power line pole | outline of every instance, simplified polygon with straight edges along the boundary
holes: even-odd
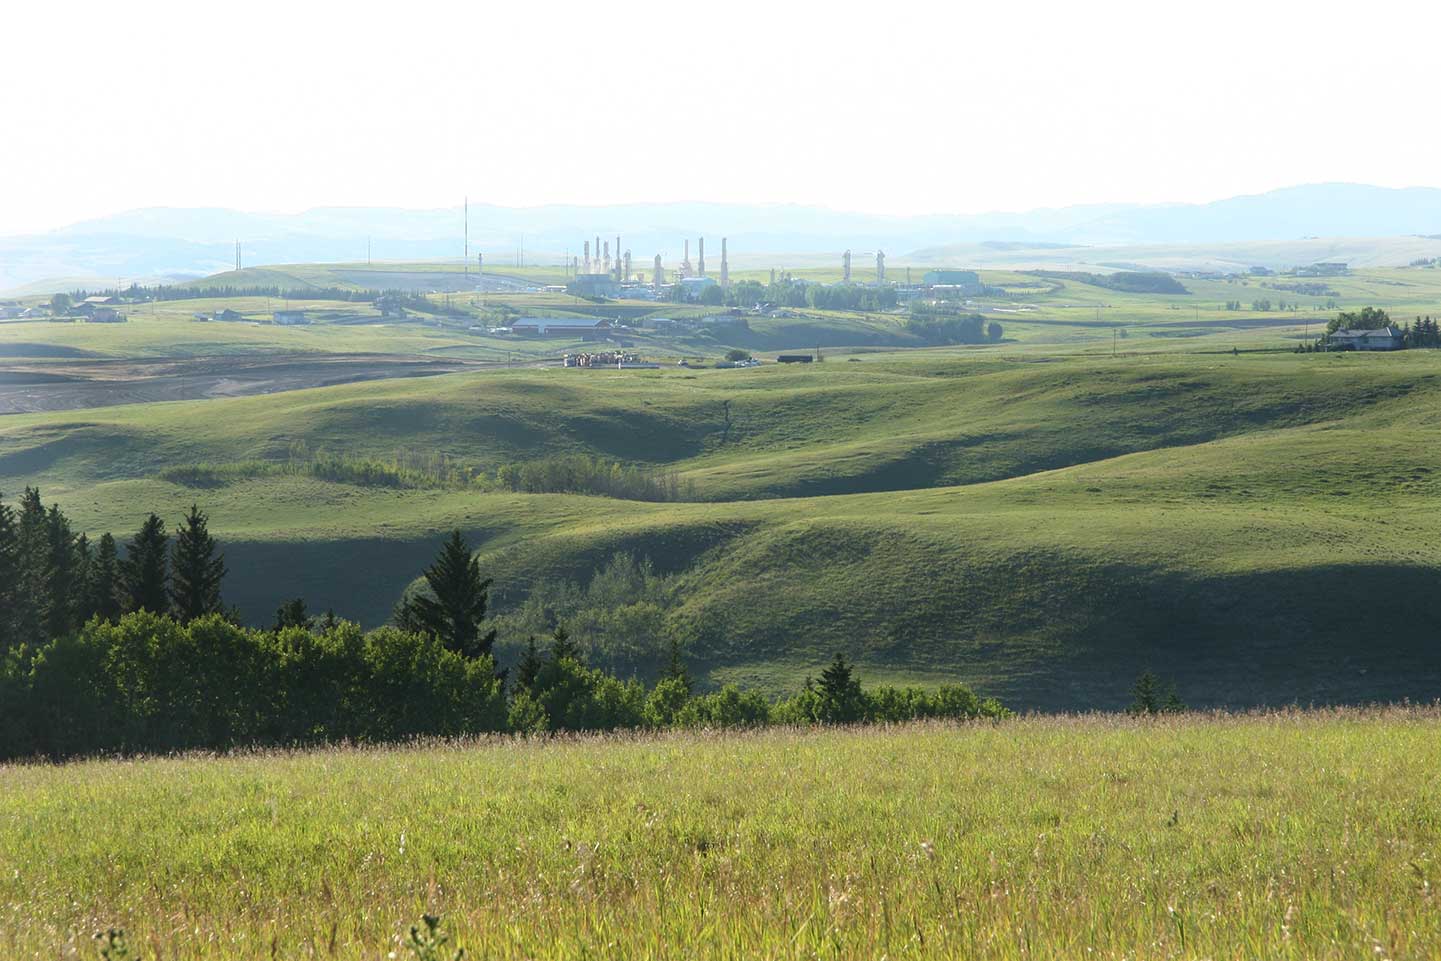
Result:
[[[464,200],[464,252],[463,256],[464,268],[464,273],[468,278],[469,272],[468,227],[468,195]]]

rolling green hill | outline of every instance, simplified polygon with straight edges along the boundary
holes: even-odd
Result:
[[[672,581],[661,616],[712,680],[743,677],[764,686],[791,686],[836,648],[854,653],[871,674],[926,681],[960,677],[1019,706],[1076,707],[1120,704],[1133,677],[1147,667],[1175,676],[1192,704],[1429,697],[1441,689],[1437,492],[1441,356],[1424,350],[1395,356],[1147,354],[1117,358],[1020,352],[914,351],[796,369],[624,371],[506,370],[222,400],[131,406],[0,419],[0,491],[37,482],[88,530],[131,531],[150,507],[174,515],[194,501],[210,512],[230,558],[229,598],[257,622],[292,595],[377,623],[428,557],[441,530],[459,525],[478,541],[501,610],[513,612],[540,578],[586,579],[618,551],[649,557]],[[480,469],[573,452],[673,469],[694,485],[694,503],[645,503],[570,494],[518,494],[488,489],[394,490],[285,474],[233,472],[215,486],[189,487],[158,477],[174,465],[280,461],[294,441],[353,457],[388,458],[398,450],[433,450]]]

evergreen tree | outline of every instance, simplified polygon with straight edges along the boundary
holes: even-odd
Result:
[[[306,604],[303,598],[297,597],[282,603],[276,613],[276,621],[273,629],[276,633],[291,627],[311,628],[312,620],[308,613]]]
[[[527,641],[527,646],[521,657],[516,669],[516,678],[517,690],[531,691],[544,664],[544,660],[538,650],[535,635],[530,635]]]
[[[134,611],[142,610],[161,615],[169,613],[168,587],[170,579],[168,557],[169,540],[163,520],[152,512],[127,547],[127,555],[122,565],[127,609]]]
[[[193,504],[176,533],[172,551],[172,584],[171,595],[175,616],[184,623],[222,610],[220,588],[227,571],[216,541],[208,532],[208,517]]]
[[[17,642],[15,635],[15,618],[16,596],[19,588],[18,547],[14,510],[0,499],[0,655],[4,653]]]
[[[864,714],[864,698],[859,680],[854,677],[853,669],[841,653],[837,653],[831,665],[822,671],[818,691],[820,698],[820,720],[836,723],[851,723],[862,719]]]
[[[684,663],[681,644],[677,638],[671,637],[668,642],[668,658],[666,666],[662,674],[662,679],[671,679],[679,681],[684,687],[687,693],[693,693],[694,683]]]
[[[83,625],[94,615],[91,606],[92,591],[91,586],[94,575],[95,552],[86,534],[82,533],[75,538],[76,589],[72,605],[72,615],[77,626]]]
[[[580,648],[563,625],[558,625],[553,634],[550,654],[551,660],[557,662],[567,659],[583,664]]]
[[[1162,713],[1181,713],[1187,711],[1187,706],[1184,701],[1180,698],[1176,685],[1172,682],[1167,686],[1165,699],[1161,706]]]
[[[482,578],[477,560],[459,530],[455,530],[445,542],[435,561],[423,574],[430,591],[415,594],[403,601],[396,613],[396,622],[405,630],[434,635],[448,648],[470,658],[491,654],[496,632],[480,633],[480,625],[486,613],[490,580]]]
[[[1159,714],[1162,710],[1162,693],[1160,681],[1151,671],[1145,671],[1137,680],[1131,690],[1133,701],[1127,712],[1137,716]]]
[[[49,552],[45,513],[38,489],[27,487],[22,496],[16,524],[16,552],[17,582],[13,620],[16,642],[42,643],[49,639],[43,636],[50,598],[48,572],[46,565]]]
[[[47,639],[68,635],[75,626],[76,618],[83,594],[83,582],[78,578],[76,548],[76,540],[68,520],[56,504],[45,513],[45,527],[46,549],[44,563],[47,599],[44,614],[44,627]]]
[[[123,612],[123,600],[125,593],[117,546],[114,536],[107,532],[99,539],[91,565],[88,581],[87,617],[98,617],[108,622],[117,621]]]

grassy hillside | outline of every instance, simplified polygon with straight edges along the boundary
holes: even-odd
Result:
[[[1433,641],[1441,616],[1431,585],[1441,564],[1436,515],[1441,356],[1223,355],[1040,358],[959,352],[874,356],[860,362],[736,371],[502,371],[354,385],[260,397],[9,417],[0,422],[0,491],[38,482],[89,530],[132,531],[149,508],[174,514],[195,501],[210,512],[231,556],[230,599],[259,621],[290,595],[376,623],[429,556],[439,531],[458,525],[478,540],[502,609],[514,608],[541,577],[586,579],[616,551],[648,556],[677,582],[662,617],[713,680],[741,677],[767,687],[792,686],[835,648],[896,679],[962,678],[1025,707],[1120,704],[1133,677],[1148,666],[1174,675],[1193,704],[1435,696],[1441,682]],[[694,485],[696,503],[642,503],[566,494],[514,494],[482,489],[391,490],[285,475],[239,473],[204,488],[158,479],[168,466],[281,460],[294,441],[348,455],[385,459],[399,450],[437,451],[482,469],[574,451],[676,470]]]
[[[407,957],[400,941],[422,913],[440,914],[456,945],[481,958],[1032,958],[1430,958],[1441,939],[1441,917],[1435,909],[1441,752],[1434,711],[1176,718],[1156,723],[1100,717],[864,730],[445,745],[403,749],[85,763],[0,769],[1,942],[8,958],[95,957],[94,931],[120,926],[143,958]]]

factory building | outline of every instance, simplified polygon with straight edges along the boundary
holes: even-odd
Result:
[[[612,273],[581,273],[574,277],[566,288],[566,292],[575,296],[596,299],[613,299],[619,296],[620,286]]]

